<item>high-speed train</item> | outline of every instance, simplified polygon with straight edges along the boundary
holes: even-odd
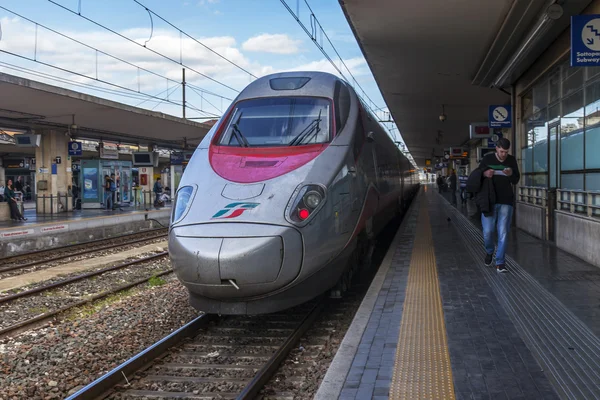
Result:
[[[418,186],[418,177],[410,163],[371,114],[365,108],[352,88],[334,75],[320,72],[289,72],[265,76],[249,84],[240,94],[195,150],[182,177],[173,208],[169,237],[169,251],[173,268],[178,278],[189,291],[192,306],[207,313],[230,314],[261,314],[279,311],[305,302],[332,289],[339,294],[363,260],[379,231],[393,218],[404,211]]]

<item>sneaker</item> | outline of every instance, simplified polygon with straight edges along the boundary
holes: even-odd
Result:
[[[493,258],[493,254],[487,254],[485,258],[485,264],[486,266],[490,266],[492,264]]]
[[[508,272],[508,271],[504,264],[502,264],[497,266],[497,272],[500,273],[504,273]]]

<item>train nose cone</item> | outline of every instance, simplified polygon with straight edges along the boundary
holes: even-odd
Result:
[[[216,299],[244,298],[263,295],[283,287],[294,279],[300,271],[302,260],[302,243],[301,236],[296,230],[286,227],[252,224],[222,223],[220,224],[207,224],[174,228],[169,237],[169,248],[173,267],[179,278],[190,291],[199,295]]]

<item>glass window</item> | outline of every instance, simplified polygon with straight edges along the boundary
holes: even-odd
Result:
[[[585,189],[589,191],[600,191],[600,173],[589,173],[587,174],[586,175],[586,187]]]
[[[293,146],[328,142],[330,138],[330,101],[324,99],[304,97],[276,97],[274,98],[263,98],[243,101],[237,104],[223,134],[219,140],[219,144],[227,146],[239,146],[246,141],[248,146]]]
[[[534,186],[534,180],[532,175],[525,175],[524,177],[523,175],[522,181],[524,186],[530,186],[528,187]]]
[[[532,155],[533,150],[530,146],[526,148],[522,149],[521,155],[522,161],[522,172],[524,173],[533,172],[533,167],[532,163],[533,159],[533,153]]]
[[[563,174],[561,177],[561,188],[565,189],[576,190],[583,190],[583,174]]]
[[[548,112],[548,120],[549,124],[551,124],[555,122],[558,122],[560,118],[560,103],[558,103],[554,105],[549,107]]]
[[[556,174],[557,170],[557,134],[558,128],[555,126],[550,129],[549,139],[550,147],[549,173],[550,177],[550,187],[554,188],[557,187],[557,178]]]
[[[581,89],[583,85],[583,68],[579,67],[570,67],[568,63],[562,67],[563,74],[562,91],[563,98],[568,96],[576,91]]]
[[[586,126],[595,125],[600,123],[600,81],[592,84],[588,86],[585,91],[585,105]]]
[[[579,117],[584,117],[583,96],[583,90],[579,90],[570,96],[562,99],[562,116],[570,118]]]
[[[561,125],[561,141],[560,146],[561,170],[579,170],[583,169],[583,131],[580,130],[563,134]],[[563,119],[562,118],[563,124],[568,125],[570,124]]]
[[[543,140],[538,141],[535,145],[533,149],[533,159],[534,163],[533,170],[535,172],[548,172],[548,141],[546,136]]]
[[[540,175],[532,175],[532,184],[529,186],[540,187],[547,187],[548,183],[548,178],[546,174],[542,174]]]
[[[585,146],[585,168],[600,168],[600,125],[591,129],[586,129]]]
[[[533,128],[533,172],[547,172],[548,168],[547,162],[548,148],[547,142],[548,136],[548,128],[546,122],[545,122],[547,111],[546,109],[542,109],[537,116],[538,118]]]
[[[529,91],[529,92],[521,97],[521,102],[522,116],[523,120],[525,120],[530,117],[533,113],[533,96],[531,91]]]
[[[533,106],[534,114],[538,110],[545,109],[548,104],[548,81],[544,81],[533,88]]]
[[[586,78],[587,80],[591,79],[600,73],[600,67],[586,67]]]

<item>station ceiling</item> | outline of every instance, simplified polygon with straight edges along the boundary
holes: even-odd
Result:
[[[510,104],[510,96],[498,88],[492,88],[494,81],[514,55],[553,0],[496,0],[492,1],[472,0],[451,1],[445,0],[399,1],[395,0],[338,0],[362,50],[394,119],[417,165],[424,166],[425,160],[433,155],[441,155],[444,148],[463,145],[469,138],[469,124],[488,121],[488,105]],[[543,31],[542,40],[519,59],[514,73],[522,73],[559,34],[568,28],[570,15],[581,12],[591,1],[573,0],[564,3],[564,15]],[[516,79],[512,74],[503,86],[510,90],[510,83]],[[447,118],[445,122],[438,120],[443,108]]]
[[[0,126],[16,129],[24,129],[31,128],[35,130],[52,129],[61,129],[66,131],[74,121],[78,129],[72,132],[76,137],[134,144],[147,144],[151,143],[168,148],[182,148],[184,140],[196,145],[209,131],[210,126],[180,118],[127,105],[7,74],[0,73]]]

